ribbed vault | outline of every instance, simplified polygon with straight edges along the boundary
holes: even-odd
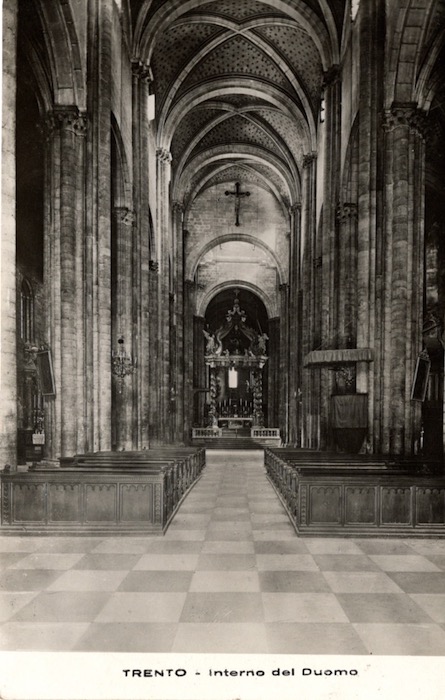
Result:
[[[338,59],[344,11],[344,2],[321,0],[272,0],[266,3],[255,0],[185,0],[133,2],[134,34],[134,54],[151,67],[156,107],[156,134],[158,146],[171,152],[173,197],[189,206],[193,197],[221,177],[221,167],[228,173],[233,166],[247,168],[252,179],[258,178],[287,207],[298,199],[303,157],[316,149],[317,129],[324,74]]]

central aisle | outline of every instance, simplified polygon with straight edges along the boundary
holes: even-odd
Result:
[[[0,560],[4,568],[0,575],[0,650],[220,653],[445,655],[445,540],[298,538],[279,500],[266,477],[262,451],[240,451],[208,451],[204,475],[185,500],[164,537],[0,537]]]

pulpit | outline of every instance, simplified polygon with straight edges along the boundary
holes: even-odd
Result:
[[[333,430],[335,443],[341,451],[349,453],[358,453],[362,446],[366,435],[368,424],[368,394],[343,394],[332,396],[331,403],[331,422]]]

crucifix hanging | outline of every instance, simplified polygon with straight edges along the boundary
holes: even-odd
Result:
[[[236,217],[235,226],[240,226],[239,216],[240,208],[241,197],[246,197],[250,196],[250,192],[241,192],[240,190],[241,186],[239,182],[235,182],[235,192],[226,191],[225,194],[227,196],[231,196],[229,195],[235,196],[235,213]]]

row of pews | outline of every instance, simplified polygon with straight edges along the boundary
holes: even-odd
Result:
[[[268,477],[279,496],[298,534],[313,536],[319,535],[328,536],[445,536],[445,476],[442,463],[415,459],[399,459],[366,455],[350,455],[289,448],[265,448],[265,465]]]
[[[50,534],[163,534],[184,497],[200,477],[205,464],[205,449],[169,446],[136,452],[100,452],[76,455],[70,458],[61,458],[59,467],[36,466],[25,472],[4,471],[1,475],[2,493],[2,513],[1,520],[3,533]]]

